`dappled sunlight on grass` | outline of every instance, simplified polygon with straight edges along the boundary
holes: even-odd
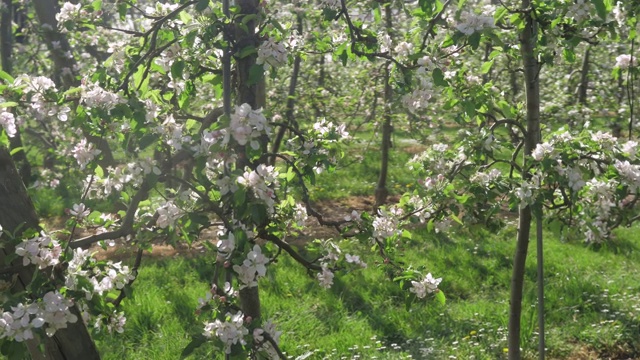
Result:
[[[333,288],[325,291],[302,267],[286,257],[281,258],[261,283],[264,318],[272,318],[282,332],[283,350],[292,357],[305,356],[311,359],[505,359],[508,312],[508,296],[514,231],[507,229],[496,236],[478,228],[454,228],[455,235],[419,234],[402,245],[399,251],[404,251],[408,261],[426,268],[444,279],[440,287],[449,299],[444,307],[432,299],[413,303],[409,309],[405,307],[405,293],[389,279],[385,267],[374,254],[363,258],[369,265],[368,269],[351,273],[335,279]],[[545,237],[547,337],[550,359],[564,359],[588,350],[596,354],[626,353],[634,356],[640,330],[640,284],[632,278],[640,269],[640,262],[634,249],[640,242],[633,229],[617,231],[618,239],[628,251],[612,247],[588,247],[580,243],[563,243],[549,233]],[[124,335],[98,336],[98,343],[106,359],[177,359],[193,334],[202,332],[201,325],[193,320],[198,297],[206,294],[212,274],[212,257],[199,257],[146,260],[134,288],[134,295],[123,304],[129,318]],[[537,342],[535,282],[535,244],[532,243],[527,268],[523,317],[523,346],[525,358],[535,358]],[[191,358],[215,358],[215,349],[205,344]],[[354,250],[363,245],[345,243],[344,248]]]

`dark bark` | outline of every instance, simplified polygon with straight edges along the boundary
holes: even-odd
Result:
[[[296,88],[300,70],[301,60],[301,56],[297,53],[294,60],[292,75],[291,76],[288,92],[285,115],[286,124],[290,126],[296,124],[294,113],[294,109],[296,97]],[[274,164],[276,159],[275,153],[277,154],[281,145],[282,140],[286,132],[287,128],[286,126],[281,126],[278,131],[272,147],[272,151],[273,155],[270,160],[270,164]],[[303,30],[303,19],[302,14],[298,13],[297,16],[297,29],[299,34],[301,34]]]
[[[41,26],[44,39],[54,64],[54,73],[53,77],[57,84],[65,89],[80,85],[75,69],[77,65],[75,58],[66,54],[72,54],[72,49],[65,35],[59,32],[57,28],[58,24],[55,16],[58,11],[57,6],[57,2],[52,0],[34,0],[33,3],[37,18]],[[103,168],[113,165],[115,162],[112,152],[106,139],[91,134],[83,128],[83,135],[87,140],[95,145],[101,152],[101,158],[97,161]],[[54,48],[54,42],[59,44],[59,47]]]
[[[525,80],[526,110],[527,134],[525,138],[524,151],[525,160],[524,173],[525,179],[529,179],[528,170],[526,163],[540,138],[540,109],[539,80],[538,76],[539,66],[535,51],[537,40],[537,25],[529,10],[523,13],[526,23],[520,38],[521,52],[523,59],[524,76]],[[530,205],[520,209],[518,234],[511,281],[510,311],[508,344],[509,360],[521,360],[520,348],[521,316],[525,266],[528,249],[532,216],[532,210]],[[522,9],[530,9],[532,5],[531,0],[522,0]]]
[[[26,229],[39,229],[39,221],[32,202],[28,195],[23,183],[21,182],[13,161],[7,149],[0,147],[0,205],[0,224],[6,230],[18,236]],[[78,318],[77,323],[70,323],[66,329],[58,330],[53,337],[44,336],[41,340],[44,344],[46,359],[85,359],[89,360],[100,359],[97,349],[94,344],[76,306],[70,309]],[[0,266],[14,270],[10,272],[1,272],[3,277],[10,279],[16,276],[16,281],[11,291],[16,292],[23,291],[31,281],[35,268],[31,266],[22,266],[22,259],[17,259],[10,263],[6,264],[7,256],[14,253],[15,247],[5,236],[0,239],[3,246],[0,252]],[[38,359],[44,358],[38,349],[38,340],[31,340],[26,345],[33,359]]]
[[[12,29],[13,14],[14,10],[12,0],[2,0],[4,8],[0,17],[0,60],[2,64],[2,70],[9,74],[13,74],[13,67],[12,54],[14,39],[14,35]],[[26,157],[26,153],[23,149],[16,152],[12,157],[18,166],[21,178],[25,184],[31,183],[31,166]],[[16,149],[23,148],[22,139],[20,129],[17,129],[16,135],[9,139],[11,149]]]
[[[386,186],[388,175],[389,154],[391,146],[392,125],[391,106],[393,102],[393,90],[390,83],[390,70],[391,62],[389,61],[385,65],[384,80],[384,105],[381,146],[381,164],[379,176],[375,193],[375,205],[376,209],[385,204],[388,196],[388,190]],[[385,8],[385,17],[387,30],[390,34],[392,28],[391,9],[388,4]]]
[[[264,76],[258,81],[250,82],[250,70],[256,63],[257,54],[253,54],[236,60],[236,67],[237,81],[236,86],[237,100],[237,104],[242,104],[247,103],[254,109],[263,108],[265,105],[265,87]],[[254,319],[261,317],[261,310],[258,286],[250,288],[245,288],[239,291],[242,313]],[[258,33],[256,32],[258,23],[255,19],[245,22],[246,27],[246,31],[239,26],[235,26],[235,35],[236,45],[238,50],[249,46],[259,47],[261,41]],[[240,0],[235,2],[239,9],[238,22],[242,21],[243,15],[258,14],[260,10],[260,0]],[[244,147],[239,147],[237,150],[239,157],[237,165],[240,169],[251,165],[244,156],[245,151]],[[269,140],[265,138],[261,143],[264,152]]]
[[[587,46],[585,51],[581,68],[581,76],[580,83],[578,88],[578,92],[577,103],[586,106],[587,102],[588,76],[590,64],[590,54],[591,46]]]

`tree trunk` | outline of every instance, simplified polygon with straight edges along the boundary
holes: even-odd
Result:
[[[58,23],[55,17],[58,11],[56,1],[48,0],[34,0],[33,3],[37,18],[41,26],[44,39],[54,64],[54,72],[53,77],[59,86],[66,89],[80,84],[75,69],[77,65],[74,56],[67,56],[73,52],[66,36],[57,30]],[[83,128],[83,135],[87,140],[95,145],[101,152],[101,159],[97,162],[104,168],[114,165],[115,161],[112,152],[106,139],[91,134]],[[54,42],[58,43],[60,47],[54,48]]]
[[[30,229],[39,229],[39,221],[34,207],[18,174],[13,161],[7,149],[0,147],[0,224],[6,230],[18,237],[23,230]],[[44,337],[40,340],[44,343],[46,359],[58,359],[62,360],[79,359],[87,360],[100,359],[98,352],[80,315],[79,310],[75,306],[70,309],[78,318],[77,323],[69,323],[67,328],[58,330],[53,337]],[[11,290],[13,292],[23,291],[31,281],[35,268],[31,266],[22,266],[22,259],[17,259],[10,264],[6,264],[6,257],[14,253],[14,247],[5,237],[1,237],[0,241],[3,246],[0,252],[0,264],[4,269],[0,273],[5,281],[11,280],[16,276],[16,281]],[[33,359],[45,359],[38,349],[38,339],[28,341],[26,345]],[[5,272],[9,268],[13,271]]]
[[[393,101],[393,90],[390,83],[390,72],[391,62],[388,61],[385,66],[384,80],[384,105],[381,147],[381,166],[377,186],[375,192],[375,207],[376,209],[385,204],[388,196],[388,190],[386,186],[388,175],[389,154],[391,146],[391,142],[392,126],[391,105]],[[385,4],[385,11],[386,29],[391,37],[392,17],[390,4]]]
[[[285,119],[287,126],[295,126],[296,122],[294,115],[294,111],[297,83],[299,75],[301,62],[301,56],[297,53],[294,60],[292,73],[289,86],[286,106]],[[270,160],[271,165],[275,164],[276,156],[274,155],[278,152],[287,129],[286,126],[280,126],[272,147],[272,152],[273,154]],[[303,28],[303,18],[301,13],[297,13],[297,29],[299,34],[302,34]]]
[[[527,134],[525,138],[524,151],[525,163],[523,176],[525,180],[530,179],[527,163],[533,150],[540,139],[540,104],[538,71],[539,66],[535,52],[535,48],[537,41],[537,25],[529,10],[523,14],[527,21],[520,38],[525,80]],[[509,360],[521,360],[520,346],[521,316],[525,266],[529,241],[532,216],[532,210],[529,205],[519,210],[519,227],[511,283],[510,311],[508,344]],[[522,0],[522,9],[530,9],[532,5],[531,0]]]
[[[265,105],[265,82],[263,77],[257,82],[251,83],[250,78],[250,70],[256,64],[257,54],[253,54],[236,60],[237,86],[236,85],[237,99],[237,103],[242,104],[247,103],[254,109],[263,108]],[[240,294],[241,309],[244,314],[254,319],[261,317],[261,310],[259,294],[259,289],[257,286],[240,290]],[[249,46],[259,47],[261,41],[259,35],[256,31],[258,23],[255,19],[245,22],[246,31],[240,26],[236,26],[235,34],[236,38],[237,50]],[[237,18],[238,23],[242,21],[245,15],[258,14],[260,11],[260,0],[239,0],[235,2],[239,9]],[[237,166],[243,168],[250,165],[245,156],[244,146],[238,149],[238,161]],[[263,139],[261,146],[265,152],[268,145],[268,139]]]
[[[3,71],[9,74],[13,74],[13,69],[12,54],[14,38],[12,27],[13,17],[13,5],[12,0],[1,0],[5,7],[0,17],[0,59]],[[18,164],[20,171],[20,176],[25,184],[31,183],[31,166],[27,159],[25,150],[23,149],[16,152],[13,156],[14,161]],[[16,149],[23,148],[20,129],[17,129],[15,136],[9,139],[11,150]]]
[[[581,69],[581,77],[579,86],[578,91],[577,103],[586,106],[587,102],[588,76],[590,63],[589,58],[590,60],[590,52],[591,46],[587,46],[585,51]]]

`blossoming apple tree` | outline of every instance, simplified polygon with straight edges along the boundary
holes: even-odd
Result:
[[[36,186],[55,186],[70,181],[83,189],[72,209],[67,231],[56,235],[41,230],[22,186],[11,183],[29,217],[0,217],[3,228],[3,285],[9,290],[0,321],[0,335],[7,353],[17,357],[25,348],[37,359],[42,343],[49,358],[66,358],[81,353],[83,358],[99,358],[83,324],[108,331],[122,331],[126,318],[117,308],[131,288],[142,252],[154,238],[193,242],[207,229],[216,229],[211,266],[215,268],[210,291],[201,298],[196,314],[205,326],[184,351],[185,356],[207,341],[229,356],[248,353],[256,357],[283,358],[276,323],[262,317],[258,286],[271,264],[286,252],[328,289],[342,272],[368,267],[358,254],[343,253],[338,238],[354,239],[374,248],[410,299],[432,297],[444,301],[439,279],[424,269],[427,264],[401,265],[393,249],[410,234],[405,225],[418,222],[435,231],[448,231],[452,222],[490,222],[503,206],[519,209],[520,220],[512,286],[509,357],[518,360],[523,273],[532,217],[552,212],[556,223],[580,228],[591,242],[605,242],[614,227],[632,222],[638,187],[637,142],[621,142],[605,132],[562,128],[540,136],[541,78],[559,48],[568,63],[581,43],[617,42],[621,33],[635,39],[635,8],[600,0],[589,2],[539,1],[505,2],[479,10],[483,3],[420,0],[416,3],[321,0],[313,10],[298,2],[274,4],[248,0],[215,2],[195,0],[174,3],[114,2],[55,3],[39,0],[28,6],[5,2],[4,13],[34,12],[37,22],[2,33],[2,52],[24,60],[20,70],[3,56],[2,142],[17,156],[24,147],[14,139],[37,139],[42,146],[42,170]],[[399,204],[381,206],[376,213],[354,213],[343,219],[327,219],[313,207],[309,197],[317,176],[336,167],[350,134],[345,121],[313,99],[317,94],[298,85],[299,74],[319,59],[322,71],[348,75],[349,65],[381,68],[384,106],[383,144],[388,144],[392,111],[420,120],[436,109],[454,110],[463,135],[456,144],[435,144],[411,163],[424,186],[403,196]],[[308,217],[335,230],[336,240],[323,242],[317,258],[307,258],[287,241],[302,230]],[[118,263],[94,260],[86,247],[103,244],[122,239],[141,248],[133,268]],[[623,79],[629,91],[629,138],[633,133],[633,81],[638,70],[632,52],[620,54],[612,76]],[[494,91],[505,79],[494,68],[523,68],[525,96]],[[270,99],[281,84],[277,81],[291,62],[292,72],[285,97]],[[17,179],[8,151],[3,151],[3,177]],[[88,202],[124,205],[107,212],[88,209]],[[335,81],[340,93],[341,81],[322,74],[320,95],[329,97],[326,83]],[[77,238],[78,227],[95,228],[93,235]],[[312,104],[308,123],[295,118]],[[81,347],[64,340],[82,333]],[[46,46],[47,59],[36,55]],[[362,97],[377,100],[377,92]]]

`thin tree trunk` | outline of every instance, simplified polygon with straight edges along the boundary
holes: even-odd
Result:
[[[285,115],[285,120],[287,125],[291,126],[295,124],[294,109],[296,97],[296,88],[300,70],[301,60],[301,56],[297,53],[294,60],[292,75],[291,76],[288,92]],[[287,126],[280,126],[272,147],[272,152],[273,154],[270,160],[270,164],[274,164],[276,159],[275,155],[279,150],[283,138],[287,129]],[[297,29],[299,34],[302,34],[303,28],[303,18],[301,13],[297,13]]]
[[[385,204],[388,196],[388,190],[386,185],[388,176],[389,153],[391,146],[392,125],[391,106],[393,99],[393,90],[390,83],[390,70],[391,62],[389,61],[385,64],[384,81],[384,100],[383,109],[384,107],[383,117],[381,151],[381,163],[380,172],[377,185],[375,192],[375,205],[376,209]],[[392,16],[390,4],[385,4],[385,18],[387,31],[391,37],[392,21]]]
[[[2,0],[4,8],[0,17],[0,60],[2,64],[2,70],[9,74],[13,73],[12,51],[13,49],[14,37],[12,28],[13,16],[13,5],[12,0]],[[21,178],[25,184],[31,183],[31,166],[27,159],[25,150],[21,149],[13,155],[13,159],[18,165]],[[11,150],[23,148],[23,146],[20,129],[17,129],[16,136],[9,138]]]
[[[0,224],[6,230],[18,237],[23,230],[30,229],[39,229],[39,221],[32,203],[23,184],[20,180],[14,163],[6,148],[0,148]],[[53,337],[44,336],[40,341],[44,342],[46,359],[62,360],[79,359],[88,360],[101,359],[76,306],[70,309],[78,318],[77,322],[68,324],[68,328],[58,330]],[[35,268],[31,266],[22,266],[22,259],[17,259],[6,265],[6,257],[14,253],[14,246],[3,236],[0,240],[2,246],[0,252],[0,266],[5,268],[0,273],[5,281],[16,277],[16,281],[11,291],[16,292],[23,291],[31,281]],[[38,349],[38,339],[28,341],[26,345],[33,359],[45,359]],[[13,270],[8,273],[7,268]]]
[[[242,104],[247,103],[254,109],[263,108],[265,105],[265,87],[264,76],[257,82],[251,83],[250,78],[250,70],[256,63],[257,54],[253,54],[236,60],[237,79],[237,103]],[[242,312],[246,315],[254,319],[261,317],[261,310],[259,292],[259,287],[243,288],[239,293]],[[259,47],[261,41],[258,33],[256,33],[257,24],[257,20],[250,20],[245,23],[247,31],[243,30],[241,26],[236,26],[236,32],[235,34],[238,48],[241,49],[247,46]],[[243,15],[258,14],[259,8],[260,0],[239,0],[235,2],[239,9],[237,20],[242,21]],[[243,168],[250,165],[244,154],[244,147],[238,148],[238,161],[237,166]],[[261,145],[265,152],[268,144],[267,138],[262,140]]]
[[[66,89],[80,84],[75,69],[77,65],[74,57],[68,55],[73,53],[66,36],[57,30],[58,23],[55,17],[58,11],[57,6],[57,2],[52,0],[34,0],[33,3],[37,18],[41,26],[44,39],[54,64],[54,78],[60,86]],[[106,139],[91,134],[83,129],[83,135],[87,140],[95,145],[101,152],[101,159],[97,162],[104,168],[113,165],[115,162],[112,152]],[[59,44],[59,47],[54,47],[54,43]]]
[[[584,55],[581,70],[581,77],[579,86],[578,91],[577,103],[586,106],[587,102],[588,76],[590,64],[590,54],[591,46],[587,46]]]
[[[525,172],[524,177],[526,182],[530,178],[526,164],[540,137],[540,109],[539,80],[538,76],[539,66],[535,52],[535,48],[537,41],[537,25],[530,12],[525,12],[526,24],[520,37],[521,49],[523,60],[525,80],[527,134],[524,142]],[[511,282],[510,310],[508,344],[509,360],[521,360],[521,355],[520,347],[521,317],[525,266],[529,241],[532,216],[532,210],[530,205],[520,209],[519,218],[519,226]],[[522,0],[522,9],[530,9],[532,5],[531,0]]]

